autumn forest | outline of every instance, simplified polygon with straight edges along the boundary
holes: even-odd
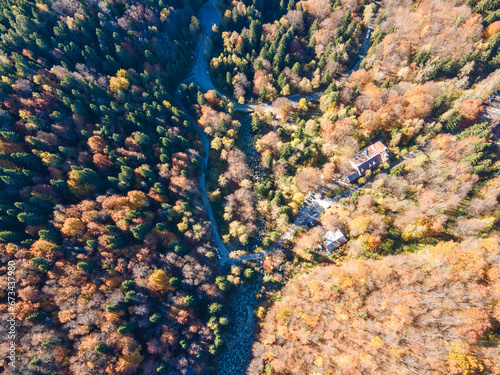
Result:
[[[500,0],[0,0],[0,311],[2,335],[0,342],[0,374],[195,375],[500,374]]]

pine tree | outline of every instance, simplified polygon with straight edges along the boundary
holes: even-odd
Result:
[[[261,100],[265,100],[266,96],[266,89],[264,84],[260,87],[259,92],[259,96]]]
[[[142,224],[138,224],[130,229],[134,237],[137,241],[141,242],[143,241],[145,236],[150,232],[151,228],[150,226]]]
[[[135,177],[133,169],[127,166],[121,166],[121,171],[118,175],[119,185],[118,187],[123,190],[127,189],[132,186],[135,182]]]
[[[262,125],[261,121],[258,116],[257,114],[253,113],[252,115],[251,122],[252,133],[257,134],[260,132]]]
[[[256,20],[252,20],[250,24],[250,36],[249,41],[252,49],[258,49],[260,40],[259,36],[261,33],[262,27],[260,21]]]
[[[206,104],[206,99],[202,92],[200,90],[197,94],[197,101],[198,105],[202,106],[202,105]]]

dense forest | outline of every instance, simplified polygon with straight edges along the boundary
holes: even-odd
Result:
[[[254,99],[267,100],[296,93],[310,93],[328,85],[332,80],[354,63],[366,29],[375,8],[375,3],[352,1],[332,1],[310,0],[297,2],[294,0],[265,2],[260,0],[233,2],[231,7],[225,11],[221,25],[213,37],[213,57],[210,63],[211,74],[217,87],[233,96],[237,100]]]
[[[296,190],[295,203],[290,205],[293,200],[289,198],[292,193],[284,190],[278,185],[272,170],[258,152],[260,143],[253,145],[255,133],[259,127],[260,121],[257,117],[243,116],[234,110],[234,103],[230,103],[213,90],[203,94],[194,85],[184,88],[183,92],[193,114],[198,120],[199,125],[210,138],[210,162],[207,183],[209,190],[209,198],[218,215],[218,222],[223,234],[223,239],[237,255],[243,250],[252,250],[266,248],[271,245],[288,226],[297,210],[304,200],[303,195]]]
[[[30,1],[18,0],[0,2],[1,116],[0,147],[0,230],[2,275],[7,273],[7,261],[15,261],[17,283],[17,369],[10,374],[133,374],[138,373],[207,374],[214,363],[206,358],[216,355],[223,342],[222,334],[228,322],[221,305],[227,282],[218,274],[211,257],[210,229],[202,208],[197,180],[201,147],[190,124],[174,103],[173,94],[189,63],[190,52],[196,41],[199,23],[194,16],[202,1]],[[2,277],[2,310],[6,311],[7,277]],[[1,340],[2,353],[6,353],[7,341]],[[0,367],[8,372],[7,363],[2,361]]]
[[[265,319],[259,342],[254,345],[254,359],[247,374],[361,374],[433,373],[438,374],[495,374],[500,371],[499,320],[500,245],[498,238],[470,239],[459,243],[448,241],[429,246],[422,253],[387,257],[382,260],[359,260],[349,262],[342,267],[326,266],[291,280],[282,292],[281,300],[275,303]]]

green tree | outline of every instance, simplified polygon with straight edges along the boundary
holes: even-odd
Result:
[[[34,323],[39,323],[43,321],[47,318],[47,313],[45,312],[37,312],[25,318],[25,322],[26,321]]]
[[[217,276],[215,282],[218,287],[221,291],[225,291],[229,290],[230,285],[225,276]]]
[[[161,322],[162,318],[162,315],[159,313],[154,313],[154,314],[150,316],[149,320],[153,323],[157,323]]]
[[[264,84],[260,87],[259,92],[259,97],[261,100],[265,100],[266,96],[266,89]]]
[[[310,36],[312,36],[313,35],[315,31],[319,30],[319,20],[317,17],[313,22],[311,26],[308,31]]]
[[[134,138],[136,142],[140,145],[143,150],[148,150],[151,146],[151,138],[147,135],[141,132],[137,132],[134,134]]]
[[[142,242],[147,234],[151,231],[151,226],[142,224],[139,224],[135,226],[130,228],[131,231],[134,237],[137,241]]]
[[[293,147],[292,147],[291,143],[287,142],[286,144],[285,142],[279,150],[279,157],[286,160],[287,159],[292,155],[293,151]]]
[[[81,262],[77,263],[77,268],[78,268],[84,271],[89,272],[96,266],[92,263],[94,262],[83,261]]]
[[[101,354],[105,354],[109,351],[109,347],[103,342],[101,342],[97,344],[94,349],[95,351]]]
[[[124,245],[125,247],[125,241],[121,235],[111,235],[106,237],[106,242],[109,244],[110,248],[114,250],[122,248]]]
[[[118,327],[117,332],[120,334],[124,334],[130,332],[132,332],[136,327],[137,326],[135,322],[130,322],[128,323],[127,323]]]
[[[195,296],[191,295],[186,295],[183,300],[184,304],[188,307],[192,307],[192,306],[196,305],[197,302]]]
[[[175,288],[179,287],[181,284],[181,280],[177,277],[174,276],[169,279],[169,284]]]
[[[64,341],[62,337],[52,337],[41,344],[41,348],[44,349],[51,349],[59,345]]]
[[[74,169],[69,172],[67,184],[70,192],[79,198],[86,198],[91,197],[94,192],[96,191],[100,184],[99,182],[100,180],[99,176],[96,172],[89,168],[80,169]]]
[[[390,169],[390,173],[388,173],[392,176],[399,176],[403,174],[404,170],[405,163],[400,163]]]
[[[302,68],[299,62],[297,62],[293,65],[292,70],[292,72],[298,75],[299,76],[301,76],[302,70]]]
[[[454,111],[451,115],[447,120],[444,125],[445,129],[450,130],[454,130],[457,128],[463,117],[463,115],[457,111]]]
[[[238,42],[236,46],[236,54],[239,56],[243,56],[244,52],[244,44],[242,42]]]
[[[50,261],[44,257],[39,256],[31,259],[31,263],[33,263],[41,272],[46,273],[52,269],[54,264]]]
[[[124,280],[126,281],[122,282],[122,288],[127,291],[132,289],[134,288],[136,283],[135,282],[134,280]]]
[[[36,357],[29,362],[29,366],[34,367],[41,367],[43,363],[42,362],[38,357]]]
[[[351,203],[355,203],[357,200],[360,194],[360,192],[358,191],[356,191],[352,193],[349,200]]]
[[[38,232],[38,234],[41,240],[57,243],[61,240],[61,238],[60,234],[56,229],[52,228],[46,228],[48,229],[43,229]]]
[[[189,247],[185,245],[181,242],[178,240],[173,240],[169,246],[171,250],[175,252],[177,254],[182,256],[183,255],[187,254],[189,251]]]
[[[252,280],[255,275],[255,271],[251,268],[246,268],[243,273],[243,275],[246,279],[250,280],[251,278]]]
[[[223,306],[219,303],[213,303],[209,305],[209,311],[210,315],[219,315],[222,311],[223,310]]]
[[[129,303],[133,302],[134,298],[137,296],[137,292],[132,290],[131,291],[127,291],[123,299],[124,303]]]
[[[266,362],[265,369],[265,371],[267,375],[271,375],[274,374],[274,369],[270,362]]]
[[[202,105],[206,104],[206,99],[202,92],[199,91],[197,94],[197,101],[198,105],[202,106]]]
[[[104,311],[109,312],[116,312],[121,311],[125,308],[124,307],[121,303],[111,303],[105,306]]]
[[[287,83],[283,88],[281,92],[281,93],[283,96],[287,96],[291,95],[291,89],[289,84]]]
[[[250,24],[250,36],[249,40],[251,46],[254,50],[258,48],[259,40],[259,35],[261,35],[262,26],[261,25],[260,21],[256,20],[252,20]]]
[[[118,186],[121,190],[125,190],[129,188],[135,183],[135,179],[134,170],[131,168],[127,166],[121,166],[121,171],[118,175],[119,184]]]
[[[251,119],[251,127],[252,131],[254,134],[258,134],[260,131],[262,127],[262,123],[258,115],[254,113],[253,112]]]

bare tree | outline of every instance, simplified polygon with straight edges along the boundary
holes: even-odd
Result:
[[[246,91],[250,85],[250,83],[244,73],[238,72],[235,76],[233,80],[234,92],[234,97],[238,99],[245,96],[246,92]]]

